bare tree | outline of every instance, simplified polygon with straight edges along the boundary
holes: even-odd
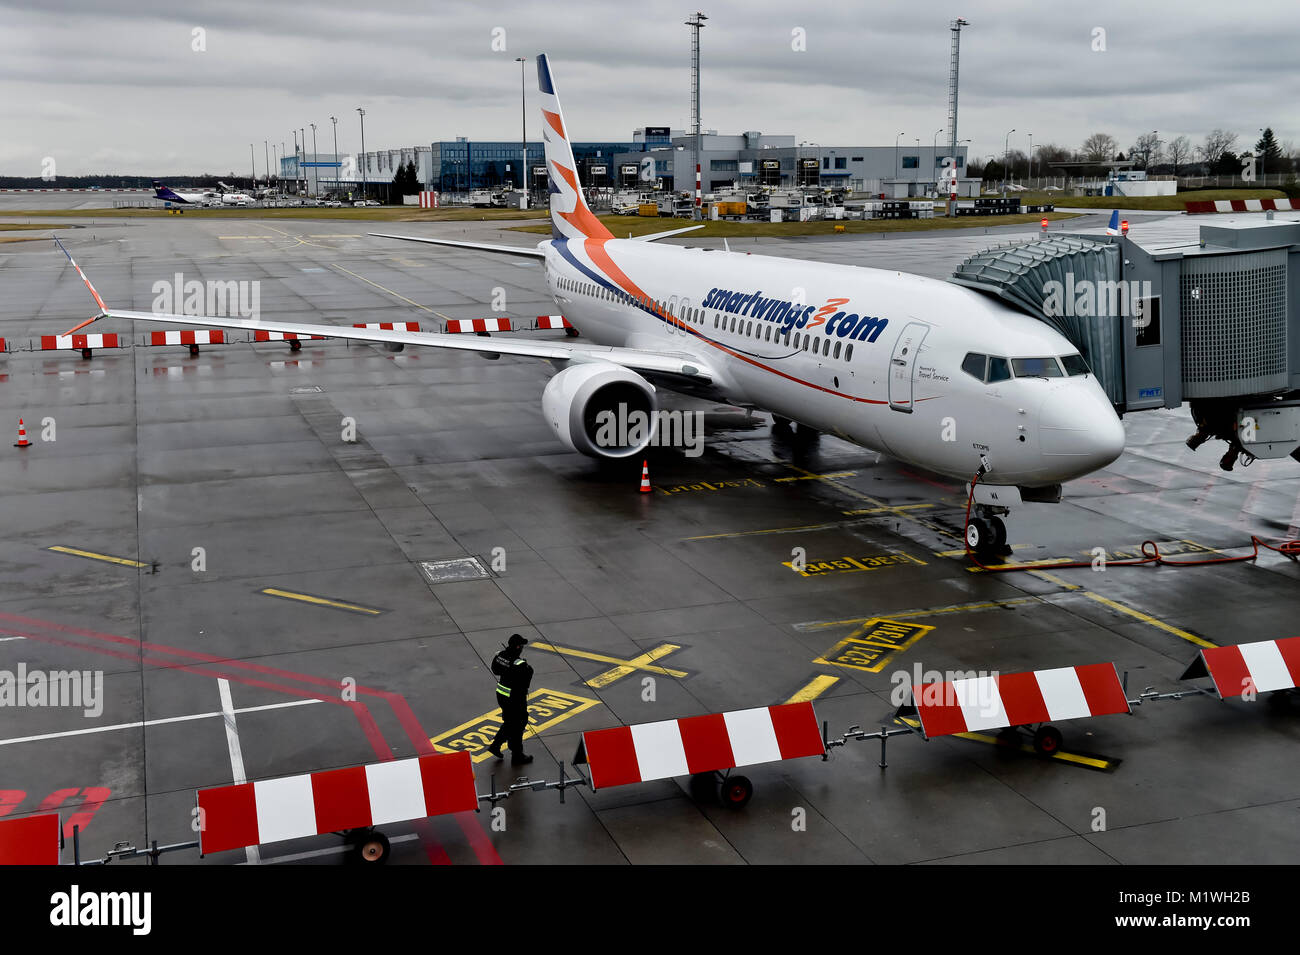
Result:
[[[1173,166],[1174,176],[1178,174],[1180,166],[1184,164],[1192,157],[1192,147],[1187,136],[1180,135],[1168,143],[1167,152],[1169,159]]]
[[[1083,142],[1081,149],[1085,159],[1092,162],[1100,162],[1109,161],[1115,154],[1117,147],[1117,141],[1111,135],[1099,132],[1091,135]]]
[[[1227,132],[1217,127],[1207,135],[1202,150],[1205,162],[1212,168],[1216,167],[1225,152],[1230,151],[1237,139],[1237,134]]]
[[[1156,132],[1148,132],[1138,137],[1129,152],[1129,158],[1138,161],[1142,168],[1147,168],[1159,160],[1160,149]]]

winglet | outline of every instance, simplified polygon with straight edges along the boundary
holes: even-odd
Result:
[[[76,331],[92,323],[107,313],[108,308],[92,284],[77,264],[59,238],[55,235],[54,240],[59,249],[63,252],[78,274],[101,310],[99,314],[79,324],[64,334],[69,336]]]

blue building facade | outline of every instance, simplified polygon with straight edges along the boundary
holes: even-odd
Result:
[[[541,142],[527,142],[527,162],[521,170],[522,144],[518,141],[475,141],[461,139],[431,143],[427,184],[428,188],[450,193],[510,186],[521,187],[521,171],[526,175],[529,189],[546,189],[544,147]],[[644,150],[644,144],[639,142],[589,142],[571,144],[584,186],[601,186],[615,184],[614,154]]]

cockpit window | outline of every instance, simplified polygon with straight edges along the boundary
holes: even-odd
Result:
[[[987,356],[982,354],[968,353],[963,361],[962,366],[963,371],[971,375],[981,382],[985,381],[985,376],[987,361]]]
[[[1062,371],[1055,357],[1044,357],[1042,358],[1020,358],[1012,359],[1012,366],[1016,377],[1062,377]]]
[[[987,381],[991,383],[1007,380],[1011,378],[1011,372],[1009,363],[1006,358],[996,357],[990,357]]]
[[[1090,373],[1090,369],[1082,356],[1077,354],[1062,356],[1061,361],[1063,365],[1067,376],[1085,375]]]

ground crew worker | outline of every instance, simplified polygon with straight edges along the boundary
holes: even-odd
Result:
[[[507,645],[492,659],[491,670],[497,677],[496,698],[502,712],[502,724],[488,751],[498,759],[504,758],[500,748],[504,741],[509,747],[512,755],[512,766],[533,762],[533,757],[524,753],[522,739],[528,721],[527,708],[527,696],[534,670],[521,658],[522,648],[528,641],[519,634],[512,634]]]

